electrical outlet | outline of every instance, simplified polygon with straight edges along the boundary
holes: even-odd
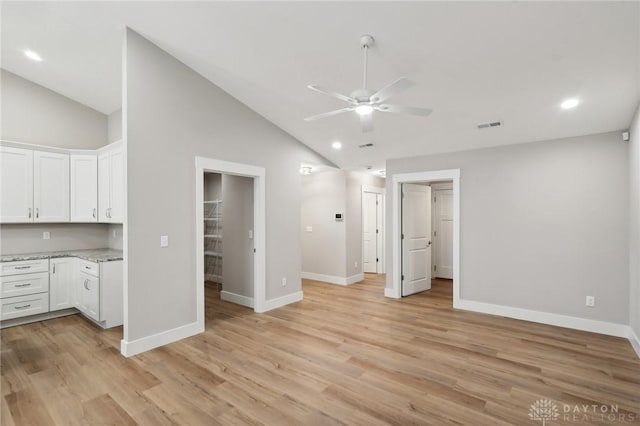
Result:
[[[46,231],[44,231],[43,234],[43,240],[49,240],[50,238],[50,232]]]
[[[111,232],[113,232],[113,237],[116,238],[117,236],[117,232],[115,229]]]
[[[357,268],[358,268],[358,263],[356,260],[354,263],[354,267]]]
[[[168,247],[169,245],[169,240],[168,236],[161,236],[160,239],[160,247]]]
[[[284,288],[287,284],[287,280],[286,277],[283,277],[282,280],[282,285]]]
[[[313,227],[311,226],[306,226],[305,228],[305,232],[311,233],[312,231],[313,233]]]
[[[586,296],[586,300],[585,302],[586,306],[591,307],[595,307],[595,297],[593,296]]]

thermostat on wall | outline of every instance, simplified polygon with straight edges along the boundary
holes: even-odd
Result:
[[[335,220],[338,221],[343,221],[343,214],[341,213],[336,213],[335,216]]]

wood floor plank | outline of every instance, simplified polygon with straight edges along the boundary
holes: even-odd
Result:
[[[118,352],[123,328],[102,330],[78,315],[0,330],[2,400],[0,418],[3,426],[112,424],[167,425],[448,425],[529,425],[528,410],[537,399],[548,399],[556,404],[615,405],[628,424],[640,424],[640,362],[625,339],[452,309],[452,281],[434,280],[430,291],[398,300],[383,298],[384,277],[367,273],[365,281],[345,287],[304,280],[304,300],[264,314],[255,314],[251,309],[219,300],[217,287],[205,286],[206,332],[125,360]],[[589,424],[617,424],[621,422],[590,417]]]

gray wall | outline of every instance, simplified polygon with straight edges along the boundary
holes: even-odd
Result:
[[[630,295],[629,300],[630,320],[630,324],[636,335],[640,337],[640,105],[639,105],[630,128],[631,137],[629,151],[630,182],[629,189],[629,230],[630,242],[629,246],[630,274]]]
[[[306,272],[341,277],[346,277],[346,221],[339,222],[335,220],[335,213],[341,213],[346,216],[346,191],[345,172],[341,170],[333,170],[301,176],[302,186],[301,212],[302,252],[302,271]],[[312,226],[312,232],[304,231],[307,226]]]
[[[218,199],[222,197],[222,182],[221,184],[222,175],[217,173],[205,173],[204,180],[204,200],[213,200]]]
[[[621,141],[619,132],[454,153],[387,161],[387,176],[400,173],[460,168],[461,175],[461,298],[470,300],[624,324],[629,321],[628,203],[628,144]],[[391,245],[394,237],[391,226],[391,203],[387,203],[387,287],[392,285]],[[586,295],[596,296],[596,308],[585,307]],[[387,179],[387,194],[391,200],[391,179]]]
[[[100,248],[109,247],[109,225],[103,224],[7,224],[0,226],[1,240],[1,254],[8,254],[34,252]],[[42,240],[44,230],[50,232],[50,240]]]
[[[363,185],[384,188],[384,180],[368,173],[339,170],[333,170],[302,176],[301,228],[302,232],[302,270],[306,272],[345,278],[362,273],[362,200],[361,193]],[[335,221],[335,213],[343,213],[345,219],[341,222]],[[310,233],[304,229],[311,225],[314,230]]]
[[[108,116],[108,128],[107,132],[108,136],[108,142],[110,143],[118,141],[122,139],[122,109],[118,109],[112,113]]]
[[[1,136],[2,140],[8,140],[67,148],[81,148],[92,149],[107,145],[107,116],[48,89],[24,79],[5,70],[1,70]]]
[[[223,255],[223,281],[222,290],[252,298],[254,293],[253,282],[253,240],[249,238],[249,230],[253,230],[253,179],[250,178],[223,174],[222,179],[222,198],[223,202],[222,209],[223,219],[222,223],[223,235],[222,245]]]
[[[194,156],[200,156],[266,167],[266,296],[271,299],[300,291],[300,200],[299,167],[302,162],[327,164],[327,161],[174,58],[133,31],[127,30],[124,64],[124,134],[127,141],[128,203],[128,324],[124,339],[130,341],[192,323],[196,320],[195,245],[195,193]],[[169,235],[170,247],[159,248],[159,235]],[[289,279],[286,287],[281,286],[282,277]]]

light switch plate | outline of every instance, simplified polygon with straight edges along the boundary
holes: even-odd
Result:
[[[253,230],[249,230],[249,239],[253,239]]]
[[[312,231],[313,233],[313,227],[311,226],[306,226],[305,228],[305,232],[311,233]]]
[[[161,236],[160,239],[160,246],[163,247],[168,247],[169,245],[169,237],[167,236]]]
[[[44,231],[43,234],[43,240],[49,240],[50,238],[50,232],[46,231]]]

